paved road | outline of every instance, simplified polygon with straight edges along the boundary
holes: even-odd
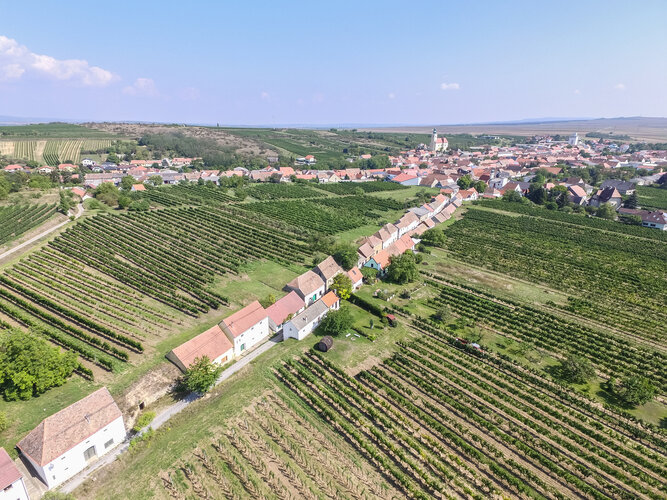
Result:
[[[129,448],[129,439],[105,455],[62,485],[58,490],[64,493],[71,493],[79,486],[90,477],[93,472],[111,463]],[[222,372],[215,385],[219,384],[233,375],[246,366],[251,362],[277,344],[282,340],[282,335],[277,335],[272,338],[243,357]],[[184,398],[166,408],[154,418],[150,425],[140,431],[138,435],[145,433],[149,429],[157,429],[164,425],[171,418],[182,411],[188,406],[202,397],[202,395],[195,393],[190,393]]]
[[[47,235],[59,229],[63,226],[69,222],[69,219],[50,228],[9,250],[1,254],[0,255],[0,261],[6,257],[19,250],[37,241]],[[75,218],[79,218],[83,213],[83,205],[79,204],[77,207],[77,213],[75,214]]]

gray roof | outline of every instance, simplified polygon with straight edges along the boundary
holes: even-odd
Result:
[[[328,308],[321,299],[320,299],[296,316],[291,319],[290,321],[296,328],[300,330],[311,323],[322,314],[328,311]]]

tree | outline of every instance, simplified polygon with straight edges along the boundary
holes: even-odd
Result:
[[[572,383],[580,384],[584,383],[590,379],[595,375],[595,370],[588,360],[575,355],[569,355],[566,359],[562,360],[558,370],[560,378]]]
[[[26,400],[45,392],[50,388],[62,385],[78,365],[77,355],[73,352],[63,352],[59,348],[53,347],[37,335],[15,329],[9,331],[0,342],[0,392],[6,401]]]
[[[473,183],[472,177],[469,175],[464,175],[457,180],[457,183],[460,189],[465,190],[469,189]]]
[[[473,184],[474,189],[480,194],[484,193],[487,188],[487,184],[480,180]]]
[[[653,399],[656,393],[656,389],[649,380],[644,377],[637,375],[633,375],[624,378],[617,382],[612,377],[607,384],[608,388],[625,406],[633,408],[644,404]]]
[[[335,241],[333,237],[319,233],[316,233],[309,236],[307,241],[309,248],[316,252],[322,252],[327,254],[331,253],[334,246]]]
[[[341,244],[336,246],[333,250],[333,257],[336,262],[346,270],[349,270],[357,264],[358,260],[357,249],[352,245]]]
[[[360,270],[365,282],[369,284],[375,283],[377,280],[378,270],[370,267],[362,267],[361,270]]]
[[[117,206],[119,197],[119,191],[117,187],[112,183],[108,182],[104,182],[97,187],[94,192],[94,197],[109,206],[113,207]]]
[[[348,307],[344,306],[337,310],[330,310],[317,328],[318,333],[324,335],[336,336],[350,329],[353,323],[352,316]]]
[[[616,212],[614,208],[611,204],[607,203],[603,203],[603,204],[599,206],[595,216],[613,221],[616,217]]]
[[[124,194],[123,194],[119,196],[118,200],[118,204],[119,208],[124,209],[128,209],[132,202],[132,199],[128,196]]]
[[[194,361],[186,371],[181,380],[181,387],[189,392],[206,393],[214,385],[222,370],[222,366],[213,364],[207,356],[203,356],[194,360]]]
[[[630,195],[630,196],[624,203],[624,208],[637,209],[638,207],[638,199],[636,191]]]
[[[71,191],[67,190],[61,190],[59,193],[59,211],[66,215],[67,215],[72,205],[72,195]]]
[[[107,157],[106,161],[109,162],[117,164],[120,162],[120,159],[115,152],[111,152]]]
[[[524,202],[524,199],[519,192],[513,190],[509,190],[504,193],[502,197],[503,201],[512,202],[520,202],[520,203]]]
[[[547,200],[547,193],[545,189],[540,185],[536,183],[530,185],[528,194],[527,196],[529,200],[536,204],[541,205],[545,204]]]
[[[444,233],[441,229],[437,228],[433,228],[424,232],[421,237],[422,241],[423,242],[428,245],[438,247],[444,247],[446,242],[446,238]]]
[[[136,182],[133,176],[127,175],[128,176],[124,176],[121,180],[121,186],[120,186],[122,190],[127,192],[131,191],[132,187],[135,183]]]
[[[159,186],[163,184],[163,180],[161,176],[159,175],[154,175],[150,177],[149,178],[146,182],[154,186]]]
[[[399,284],[415,281],[418,277],[419,274],[416,262],[415,257],[412,251],[408,250],[403,254],[390,257],[390,264],[387,269],[387,278],[392,282]]]
[[[436,319],[442,322],[445,322],[450,319],[452,314],[451,312],[451,308],[447,305],[443,305],[442,307],[438,309],[434,315],[435,319]]]
[[[351,280],[347,274],[342,274],[342,273],[335,276],[330,287],[336,294],[340,299],[348,299],[352,291],[352,284]]]

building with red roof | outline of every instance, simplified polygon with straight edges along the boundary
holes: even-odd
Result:
[[[250,304],[239,311],[224,319],[219,325],[227,336],[227,338],[233,343],[235,355],[239,355],[244,351],[251,348],[269,335],[269,324],[267,312],[257,300]]]
[[[285,321],[290,317],[298,314],[305,309],[305,301],[294,291],[290,291],[289,293],[277,301],[266,309],[269,320],[269,328],[276,333],[282,331]]]
[[[206,356],[214,363],[219,364],[223,364],[231,360],[234,355],[233,345],[222,330],[218,324],[177,347],[168,353],[166,357],[176,365],[180,369],[184,371],[190,367],[196,359]]]
[[[4,448],[0,448],[0,500],[29,500],[27,489],[23,480],[23,476],[9,456]]]

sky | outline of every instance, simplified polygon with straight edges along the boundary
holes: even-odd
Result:
[[[667,0],[541,0],[333,1],[155,1],[149,0],[112,2],[0,0],[0,115],[86,121],[137,121],[239,125],[461,124],[553,117],[667,116]]]

